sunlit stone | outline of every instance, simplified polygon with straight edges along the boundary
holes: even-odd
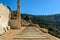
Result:
[[[0,6],[0,35],[4,33],[4,31],[7,31],[7,28],[11,27],[9,26],[8,25],[9,21],[9,17],[10,11],[7,6],[6,6],[1,3]]]

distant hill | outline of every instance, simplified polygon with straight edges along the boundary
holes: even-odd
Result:
[[[39,26],[43,28],[47,28],[49,30],[49,34],[50,34],[59,38],[60,38],[60,14],[50,15],[33,15],[25,14],[21,14],[22,18],[23,19],[29,21],[30,19],[33,23],[38,24],[39,24]]]

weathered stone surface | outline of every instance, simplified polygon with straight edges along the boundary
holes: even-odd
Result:
[[[6,6],[1,3],[0,6],[0,35],[4,33],[4,28],[6,31],[8,26],[9,20],[10,10],[9,10],[7,6]]]
[[[21,26],[28,26],[30,23],[25,20],[21,19]]]
[[[45,33],[48,33],[48,30],[44,28],[40,28],[41,31]]]
[[[17,10],[11,14],[13,14],[11,17],[10,21],[10,25],[12,29],[20,29],[21,25],[21,21],[20,10],[20,0],[18,0],[17,3]]]
[[[3,27],[0,26],[0,35],[1,35],[5,32],[3,28]]]

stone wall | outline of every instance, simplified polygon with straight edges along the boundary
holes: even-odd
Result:
[[[7,28],[10,28],[8,24],[9,24],[9,19],[10,11],[7,6],[6,6],[1,3],[0,6],[0,34],[3,34],[6,30],[7,32]]]
[[[20,29],[21,25],[21,21],[20,10],[20,0],[18,0],[17,3],[17,10],[11,13],[12,15],[11,14],[10,24],[11,28],[16,29]]]

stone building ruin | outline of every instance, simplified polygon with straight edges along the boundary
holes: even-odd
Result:
[[[11,28],[16,29],[20,29],[21,25],[21,21],[20,12],[20,0],[18,0],[17,3],[17,10],[13,12],[11,12],[9,8],[5,5],[1,3],[0,4],[0,35],[1,35],[6,31]]]
[[[20,11],[20,0],[18,0],[17,3],[17,10],[12,12],[11,15],[10,24],[11,28],[15,29],[19,29],[21,26],[21,22]]]

